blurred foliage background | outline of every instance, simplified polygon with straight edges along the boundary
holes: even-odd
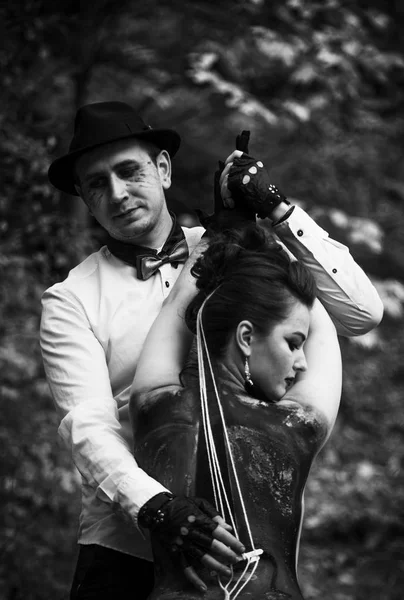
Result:
[[[174,161],[174,183],[168,199],[184,222],[195,222],[195,206],[210,211],[212,204],[212,177],[218,161],[233,151],[235,136],[242,129],[251,129],[250,153],[265,160],[275,183],[289,196],[301,203],[336,239],[349,245],[354,256],[370,275],[384,300],[385,316],[378,330],[352,341],[341,340],[344,357],[344,386],[341,410],[333,436],[314,466],[306,495],[306,512],[300,558],[300,576],[307,600],[401,600],[404,592],[403,384],[404,328],[404,152],[404,4],[398,0],[193,0],[68,1],[16,0],[1,4],[0,113],[2,159],[0,197],[1,336],[0,341],[1,418],[0,423],[1,480],[0,491],[0,597],[9,600],[53,600],[67,598],[76,552],[75,541],[80,502],[77,478],[69,455],[57,439],[57,421],[42,367],[38,343],[41,292],[66,276],[69,269],[102,243],[103,234],[76,199],[60,195],[46,182],[49,162],[66,150],[76,108],[87,102],[117,99],[129,102],[154,126],[174,127],[183,135],[182,149]]]

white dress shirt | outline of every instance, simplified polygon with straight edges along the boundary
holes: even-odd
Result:
[[[183,267],[164,264],[149,280],[137,280],[135,268],[121,261],[103,247],[72,270],[65,281],[54,285],[44,293],[40,340],[46,374],[60,418],[59,433],[69,447],[82,479],[82,506],[78,541],[82,544],[97,544],[136,556],[151,560],[150,544],[137,526],[137,512],[145,502],[165,488],[138,467],[132,453],[133,443],[128,411],[129,394],[140,352],[151,325]],[[296,207],[289,219],[273,227],[275,233],[294,256],[309,266],[316,277],[320,297],[333,318],[341,335],[364,334],[379,323],[384,309],[376,291],[369,280],[352,258],[347,248],[332,240],[304,211]],[[201,227],[183,228],[190,250],[196,246],[203,232]]]
[[[338,334],[344,336],[351,337],[365,334],[379,324],[383,315],[383,304],[376,290],[365,273],[354,261],[347,247],[329,237],[328,233],[314,222],[305,211],[295,205],[293,212],[288,219],[273,227],[273,231],[286,248],[300,261],[310,269],[315,277],[320,299],[332,318]]]

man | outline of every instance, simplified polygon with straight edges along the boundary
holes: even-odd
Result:
[[[73,139],[68,153],[55,161],[49,169],[49,179],[58,190],[81,196],[93,215],[109,234],[107,245],[72,270],[66,280],[51,287],[43,294],[43,313],[41,325],[41,346],[47,378],[61,419],[59,433],[69,447],[82,479],[82,508],[79,531],[80,553],[70,598],[146,599],[153,585],[152,558],[145,528],[155,519],[168,491],[139,468],[132,455],[132,442],[127,405],[138,358],[147,333],[177,277],[188,254],[199,242],[204,228],[180,228],[168,210],[164,194],[171,184],[171,160],[180,146],[180,136],[170,129],[156,130],[145,124],[130,106],[119,102],[104,102],[84,106],[77,112]],[[335,242],[302,211],[290,207],[281,197],[268,217],[279,219],[273,230],[294,255],[313,269],[321,297],[342,335],[359,335],[378,325],[382,312],[381,303],[372,285],[344,247]],[[196,509],[207,520],[210,537],[197,558],[212,566],[210,550],[221,556],[221,562],[234,562],[243,550],[222,519],[200,503]],[[228,568],[220,563],[216,570]]]

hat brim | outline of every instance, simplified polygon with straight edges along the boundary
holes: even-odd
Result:
[[[180,146],[181,139],[178,133],[173,130],[167,129],[151,129],[146,131],[137,133],[131,133],[127,135],[109,140],[104,141],[101,143],[90,145],[71,152],[55,160],[50,166],[48,172],[48,177],[51,184],[64,193],[75,196],[79,195],[75,187],[75,182],[74,167],[75,163],[80,156],[94,149],[113,142],[131,138],[144,140],[152,143],[163,150],[167,150],[171,158],[176,154]]]

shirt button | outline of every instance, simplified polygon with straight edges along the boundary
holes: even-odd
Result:
[[[337,273],[337,269],[335,268],[333,268],[332,271],[334,274]]]
[[[165,281],[165,284],[168,289],[170,287],[170,283],[167,281]]]
[[[303,236],[303,230],[299,229],[297,232],[297,234],[299,237]]]

